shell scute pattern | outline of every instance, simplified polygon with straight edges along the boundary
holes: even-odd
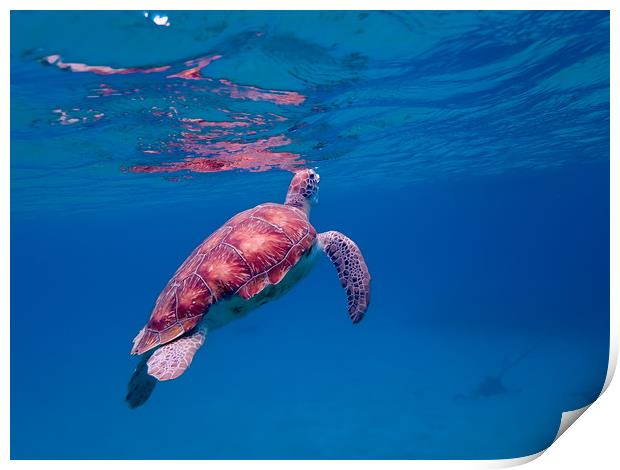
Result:
[[[212,291],[199,274],[191,274],[183,280],[177,291],[178,310],[185,312],[188,318],[192,318],[201,315],[212,300],[213,295]]]
[[[247,283],[246,283],[240,287],[237,293],[246,300],[251,298],[258,293],[264,289],[270,283],[267,273],[261,273],[251,278]]]
[[[300,240],[306,233],[307,229],[305,221],[306,217],[301,211],[295,208],[285,212],[281,211],[278,206],[270,204],[265,204],[256,211],[252,216],[281,229],[285,234],[290,235],[293,240]]]
[[[149,321],[134,340],[133,354],[141,354],[159,345],[170,341],[194,328],[212,304],[221,299],[237,294],[248,300],[269,285],[278,283],[312,245],[316,237],[316,232],[302,211],[293,207],[277,204],[263,204],[234,216],[197,247],[176,272],[159,296]]]
[[[221,243],[224,238],[229,234],[232,229],[230,225],[225,225],[217,230],[202,243],[199,245],[195,251],[198,254],[205,255]]]
[[[205,256],[197,270],[197,272],[205,282],[213,294],[215,301],[224,298],[232,291],[236,290],[237,287],[250,279],[251,274],[246,263],[240,256],[233,247],[220,241],[220,244],[215,247],[208,253]]]
[[[276,264],[284,258],[293,244],[292,240],[280,229],[273,226],[257,218],[250,217],[238,223],[234,230],[224,239],[225,243],[233,247],[237,250],[238,254],[247,264],[253,276],[266,271],[270,267]]]

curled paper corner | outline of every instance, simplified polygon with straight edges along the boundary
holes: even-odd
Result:
[[[618,351],[617,342],[612,340],[610,346],[610,351],[607,372],[604,384],[597,398],[591,403],[581,408],[575,410],[563,412],[561,418],[560,426],[553,442],[557,441],[562,434],[603,394],[608,388],[614,375],[617,363]]]
[[[615,373],[616,368],[618,359],[618,355],[619,343],[616,330],[613,324],[610,323],[610,329],[613,329],[611,334],[610,341],[610,349],[608,365],[607,372],[604,384],[600,393],[599,392],[599,397],[607,390]]]
[[[552,442],[549,446],[537,453],[524,457],[506,460],[504,465],[497,465],[502,468],[519,466],[534,460],[539,457],[554,444],[565,431],[595,402],[593,402],[583,407],[575,410],[566,411],[562,413],[559,427],[557,433]],[[601,392],[601,395],[605,389],[604,387]]]
[[[611,337],[610,346],[610,350],[606,377],[604,384],[597,398],[592,402],[579,409],[563,412],[561,418],[560,424],[556,435],[553,441],[549,447],[555,443],[560,437],[580,416],[584,414],[587,409],[595,403],[598,399],[608,388],[614,375],[617,363],[618,353],[618,343]],[[540,454],[544,452],[543,450]]]
[[[553,441],[553,442],[557,441],[560,436],[591,406],[591,403],[581,408],[575,410],[563,412],[561,418],[560,425],[557,433]]]
[[[487,466],[482,468],[508,468],[520,466],[530,462],[536,459],[544,453],[546,449],[527,456],[489,461]]]
[[[618,342],[612,337],[610,343],[610,351],[607,372],[604,384],[597,398],[591,403],[579,409],[568,411],[562,413],[559,427],[556,435],[550,445],[544,449],[536,453],[526,456],[509,459],[505,459],[490,461],[486,468],[503,468],[516,467],[531,462],[539,457],[556,442],[565,431],[580,417],[584,414],[587,409],[595,403],[598,399],[608,388],[615,373],[618,356]]]

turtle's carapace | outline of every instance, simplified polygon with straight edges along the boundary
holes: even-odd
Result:
[[[159,296],[150,318],[134,340],[132,354],[145,354],[130,381],[127,401],[132,408],[144,403],[153,389],[153,377],[158,380],[170,380],[178,377],[189,367],[197,350],[204,344],[208,332],[244,315],[255,308],[285,293],[309,272],[313,265],[318,251],[323,250],[336,268],[348,300],[348,313],[354,324],[363,318],[370,301],[370,275],[360,250],[354,242],[341,233],[333,231],[318,234],[309,221],[310,208],[317,201],[320,176],[313,170],[307,169],[295,173],[283,204],[265,203],[235,215],[199,245],[177,270]]]

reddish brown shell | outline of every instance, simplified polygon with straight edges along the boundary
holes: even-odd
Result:
[[[278,283],[312,245],[316,237],[316,231],[308,221],[305,213],[297,208],[285,205],[268,203],[240,213],[228,221],[198,246],[179,268],[158,297],[155,307],[147,324],[134,339],[133,354],[141,354],[157,346],[171,341],[196,326],[212,304],[236,294],[247,300],[260,292],[268,285]]]

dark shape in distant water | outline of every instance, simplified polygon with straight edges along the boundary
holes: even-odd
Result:
[[[290,184],[284,204],[264,203],[238,214],[229,220],[196,248],[175,273],[159,296],[149,320],[135,338],[131,353],[144,355],[130,380],[126,400],[132,409],[145,403],[152,392],[157,381],[176,379],[190,366],[195,354],[205,342],[207,333],[246,315],[249,311],[284,294],[313,268],[318,250],[324,251],[335,267],[348,299],[348,314],[354,324],[361,321],[370,303],[370,275],[361,251],[353,241],[339,232],[331,231],[318,234],[308,219],[311,206],[318,200],[319,176],[314,170],[307,169],[296,173]]]
[[[504,380],[505,375],[510,371],[524,359],[540,344],[537,342],[514,360],[507,362],[497,374],[489,375],[483,378],[475,389],[466,394],[460,393],[455,395],[453,399],[472,399],[487,398],[495,396],[503,395],[508,393],[521,391],[519,389],[509,388],[505,385]]]
[[[509,390],[504,384],[501,376],[488,376],[483,379],[476,390],[474,391],[474,395],[482,397],[486,397],[503,394],[508,392]]]

